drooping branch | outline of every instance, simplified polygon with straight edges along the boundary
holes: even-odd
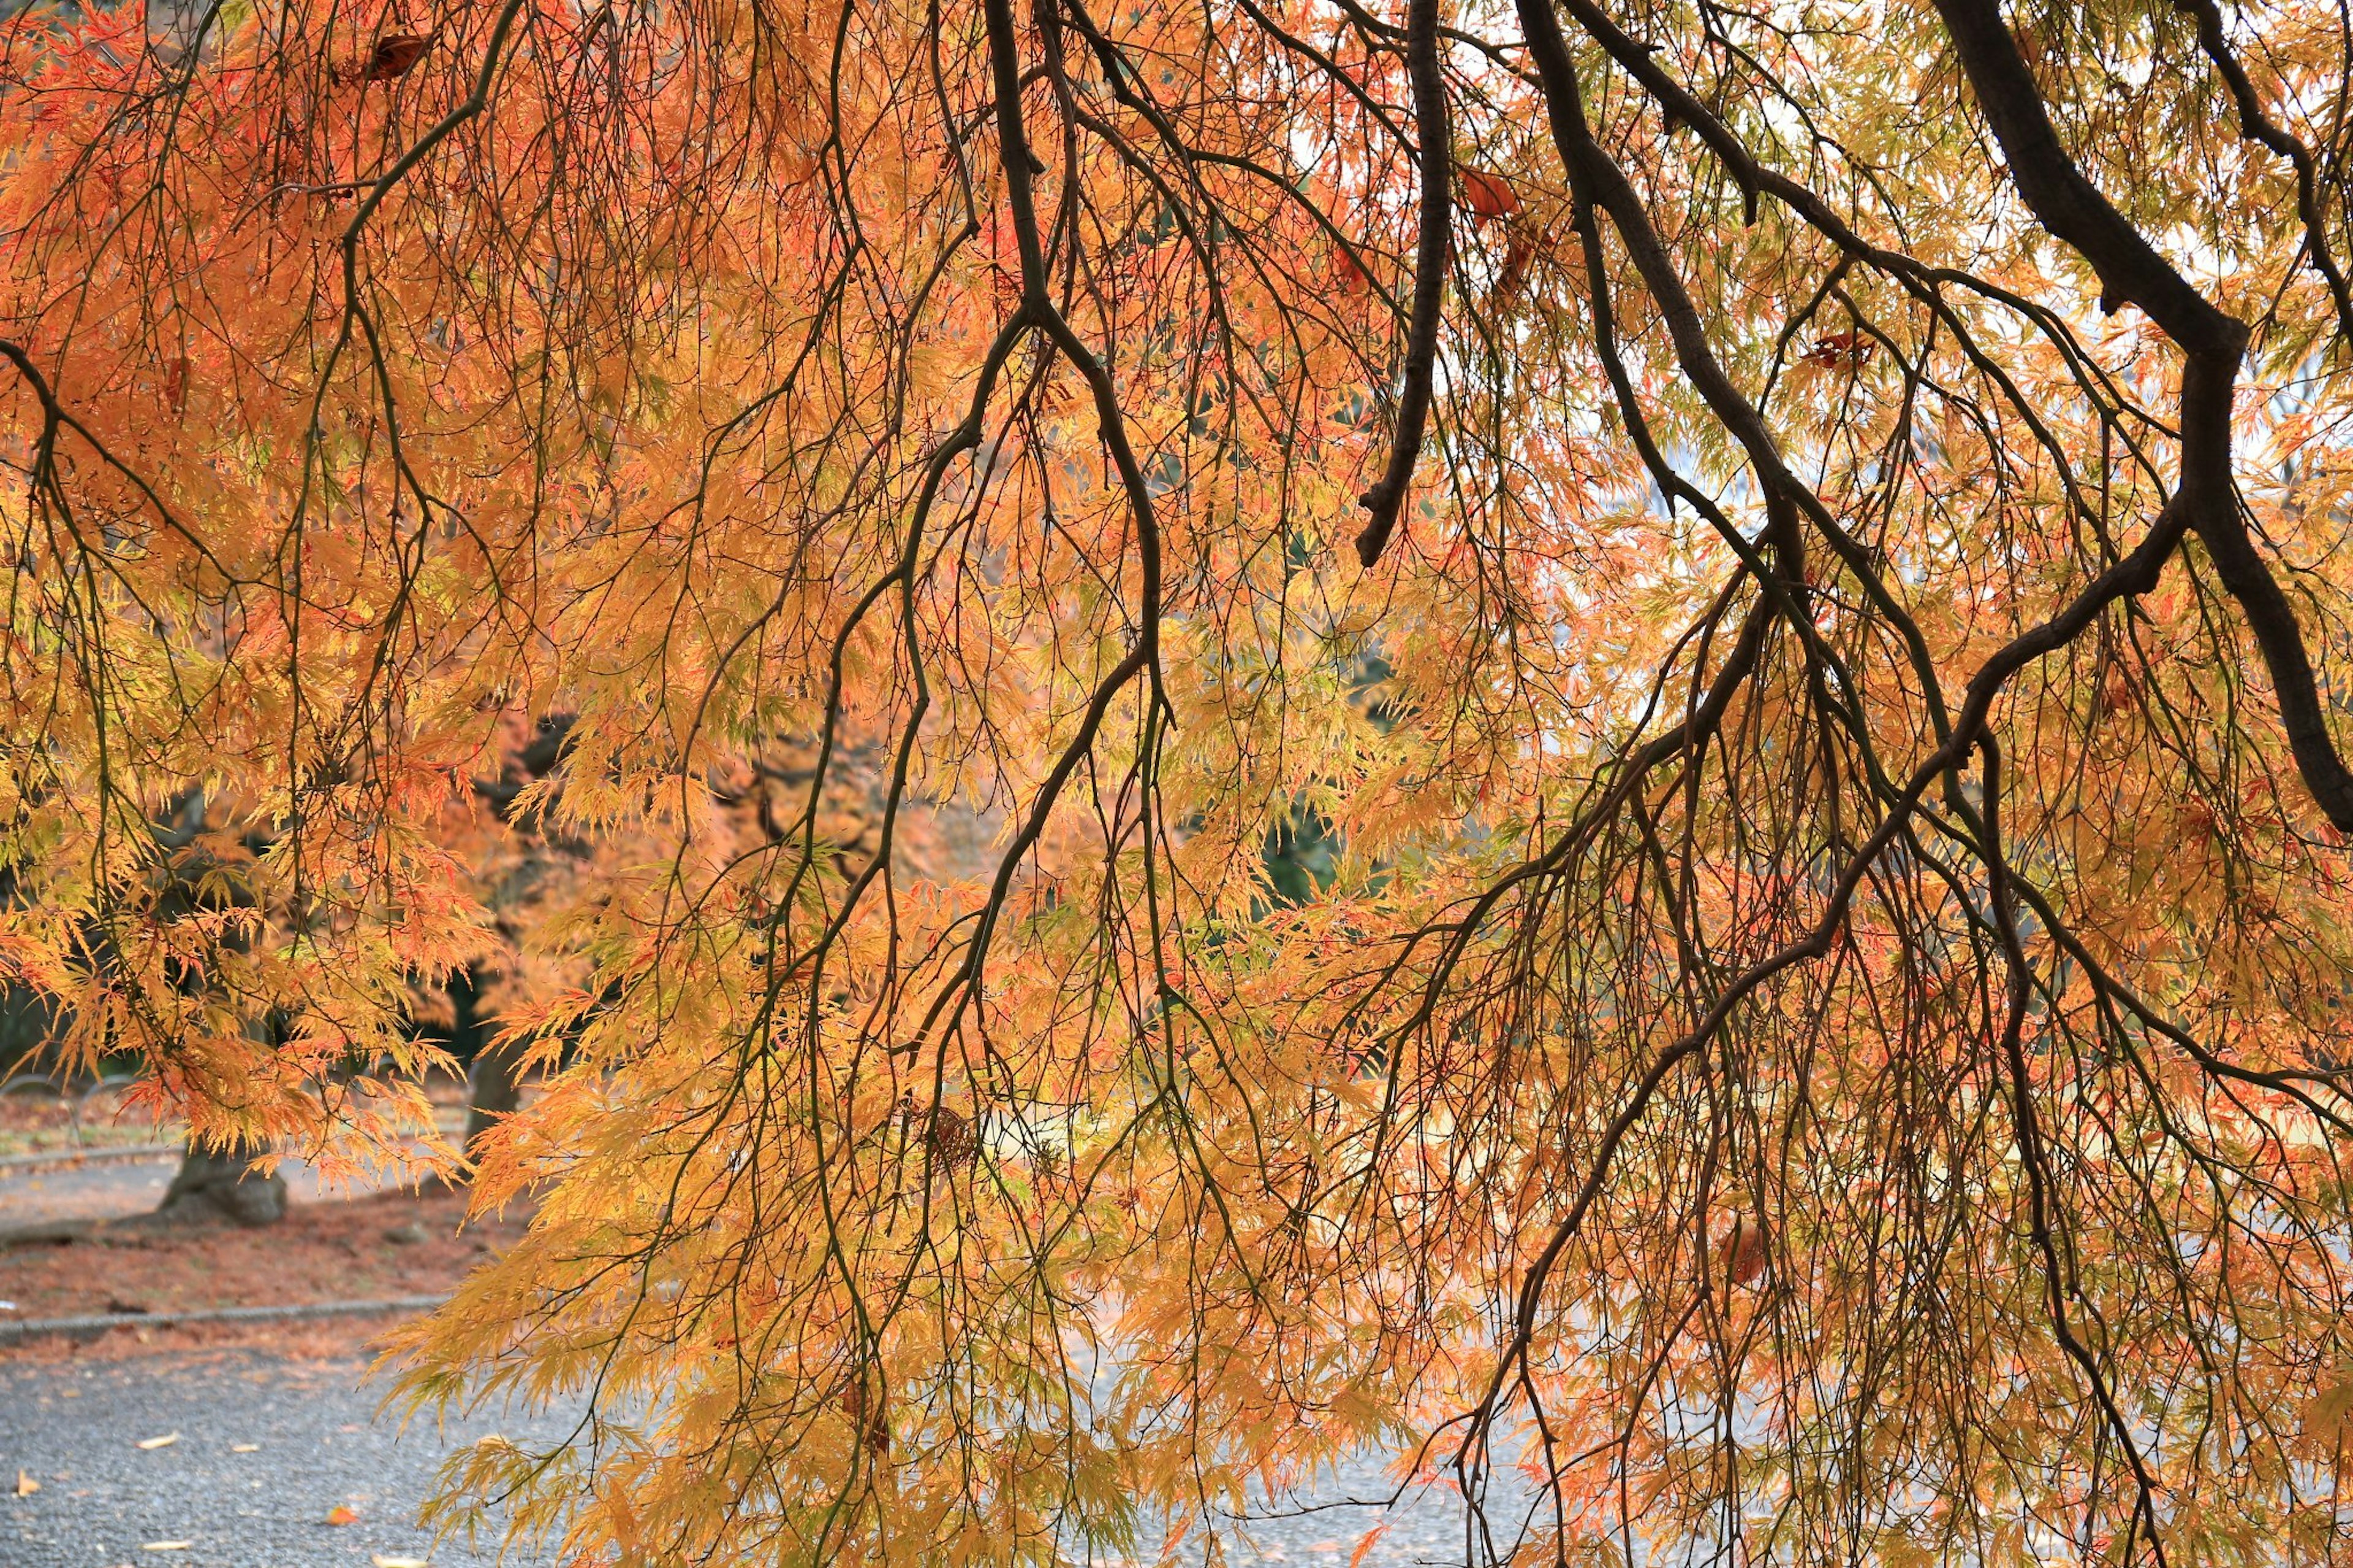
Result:
[[[2016,917],[2016,901],[2001,836],[2002,777],[2000,745],[1989,732],[1978,739],[1983,760],[1983,846],[1989,875],[1989,902],[2006,958],[2007,993],[2000,1047],[2010,1082],[2013,1139],[2028,1183],[2028,1227],[2041,1261],[2052,1333],[2093,1394],[2112,1436],[2126,1458],[2136,1483],[2136,1527],[2145,1531],[2158,1568],[2167,1562],[2157,1507],[2157,1489],[2141,1443],[2121,1409],[2098,1359],[2075,1332],[2069,1310],[2068,1273],[2061,1262],[2048,1155],[2033,1092],[2033,1076],[2028,1065],[2024,1037],[2031,994],[2031,968]],[[2132,1556],[2129,1539],[2124,1555]]]
[[[2266,114],[2253,83],[2230,45],[2219,5],[2212,0],[2176,0],[2195,19],[2201,48],[2221,76],[2238,109],[2243,135],[2289,161],[2296,177],[2298,212],[2305,229],[2306,257],[2327,284],[2341,331],[2353,346],[2353,294],[2333,251],[2320,204],[2317,165],[2308,146]]]
[[[1420,184],[1415,282],[1402,384],[1388,461],[1382,475],[1359,500],[1369,519],[1355,542],[1360,563],[1369,569],[1378,559],[1397,526],[1422,444],[1431,405],[1448,268],[1451,253],[1451,129],[1440,55],[1439,0],[1411,0],[1408,14],[1407,58],[1414,100]]]
[[[2341,831],[2353,832],[2353,780],[2329,732],[2313,665],[2289,601],[2252,542],[2238,507],[2231,475],[2232,394],[2249,335],[2246,326],[2209,301],[2135,228],[2078,168],[2059,140],[2040,92],[1994,0],[1936,0],[1978,104],[2004,153],[2021,195],[2043,226],[2086,258],[2102,281],[2105,304],[2137,304],[2184,352],[2179,495],[2225,585],[2245,614],[2272,680],[2294,759],[2316,803]]]

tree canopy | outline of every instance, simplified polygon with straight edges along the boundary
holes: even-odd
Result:
[[[535,1204],[531,1235],[399,1347],[417,1407],[507,1392],[594,1402],[567,1447],[467,1449],[442,1519],[545,1531],[583,1562],[1038,1562],[1238,1540],[1234,1512],[1345,1451],[1387,1448],[1399,1479],[1539,1500],[1474,1514],[1466,1562],[2324,1563],[2353,1552],[2348,879],[2353,37],[2309,0],[1855,3],[935,0],[510,0],[472,7],[220,0],[201,8],[20,12],[0,64],[0,328],[6,462],[0,961],[61,1017],[66,1056],[135,1055],[205,1134],[390,1161],[423,1121],[415,1000],[504,943],[519,954],[499,1025],[549,1082],[475,1148],[478,1205]],[[972,875],[908,852],[944,813],[995,835]],[[501,902],[522,831],[570,868]],[[539,720],[561,731],[534,772],[505,761]]]

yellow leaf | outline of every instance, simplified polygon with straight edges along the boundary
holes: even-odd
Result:
[[[151,1451],[172,1446],[179,1441],[180,1436],[176,1431],[165,1435],[138,1441],[135,1446],[139,1450]]]
[[[426,1560],[409,1556],[376,1554],[371,1553],[371,1561],[375,1568],[430,1568]]]
[[[39,1483],[33,1479],[26,1470],[20,1467],[16,1482],[15,1491],[16,1496],[23,1497],[33,1495],[40,1489]]]
[[[231,1453],[242,1454],[258,1452],[260,1446],[257,1444],[248,1443],[231,1445]]]
[[[2306,1435],[2318,1437],[2331,1436],[2353,1421],[2353,1378],[2333,1384],[2307,1402],[2304,1408],[2302,1426]]]

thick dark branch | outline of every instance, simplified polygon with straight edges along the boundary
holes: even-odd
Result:
[[[1758,162],[1728,125],[1656,61],[1655,52],[1630,36],[1591,0],[1559,0],[1566,13],[1660,104],[1670,127],[1689,126],[1723,163],[1741,189],[1752,219],[1758,193],[1770,194],[1852,258],[1865,261],[1897,279],[1920,304],[1954,331],[1978,368],[2001,385],[2039,438],[2052,446],[2034,412],[2004,374],[1971,343],[1965,325],[1940,299],[1936,285],[1950,284],[1992,300],[2033,321],[2075,368],[2080,386],[2097,404],[2104,384],[2110,402],[2117,400],[2117,390],[2088,363],[2063,321],[2045,309],[1983,278],[1963,270],[1929,266],[1908,255],[1869,242],[1812,189]]]
[[[1987,122],[1999,142],[2021,195],[2043,226],[2086,258],[2101,279],[2105,304],[2136,303],[2189,354],[2237,362],[2246,341],[2246,328],[2206,300],[2084,176],[2060,142],[2042,95],[1994,0],[1937,0],[1937,7]]]
[[[1994,0],[1936,0],[1978,102],[2004,153],[2020,192],[2043,226],[2082,253],[2098,273],[2110,300],[2137,303],[2185,352],[2179,499],[2212,558],[2219,575],[2244,612],[2271,677],[2294,758],[2316,803],[2341,831],[2353,832],[2353,780],[2329,732],[2313,667],[2290,603],[2251,540],[2240,513],[2231,477],[2232,400],[2236,376],[2248,338],[2246,326],[2211,303],[2155,250],[2078,169],[2057,138],[2040,94]]]
[[[2346,767],[2329,731],[2316,676],[2289,599],[2257,551],[2235,509],[2200,516],[2198,530],[2220,576],[2244,613],[2270,676],[2294,760],[2310,792],[2339,831],[2353,833],[2353,772]]]
[[[1029,143],[1020,109],[1023,79],[1018,58],[1010,5],[994,4],[985,8],[1002,166],[1007,184],[1008,202],[1018,252],[1025,307],[1032,312],[1047,302],[1047,271],[1036,212],[1033,179],[1040,165]]]
[[[954,1026],[965,1007],[979,1004],[987,953],[1018,866],[1039,839],[1063,790],[1092,755],[1095,740],[1120,692],[1141,677],[1147,689],[1146,705],[1163,704],[1157,637],[1162,611],[1161,537],[1149,488],[1131,442],[1111,371],[1071,326],[1049,294],[1044,247],[1038,227],[1032,181],[1037,165],[1023,126],[1015,26],[1010,0],[985,0],[984,12],[991,58],[1001,156],[1023,272],[1023,301],[999,344],[1032,326],[1079,372],[1091,389],[1103,441],[1128,498],[1138,534],[1143,598],[1134,640],[1119,662],[1095,684],[1075,732],[1038,789],[1021,826],[1002,852],[962,964],[933,1001],[914,1036],[916,1047]],[[969,426],[976,435],[982,402],[975,402]]]
[[[1542,83],[1546,110],[1555,146],[1578,206],[1596,205],[1609,217],[1662,316],[1683,374],[1727,434],[1742,447],[1767,501],[1767,533],[1792,580],[1802,574],[1802,542],[1796,524],[1799,513],[1828,543],[1905,645],[1938,735],[1948,732],[1949,723],[1934,660],[1919,627],[1891,591],[1862,544],[1850,534],[1817,495],[1789,470],[1760,411],[1741,393],[1710,346],[1698,305],[1675,272],[1671,256],[1623,170],[1594,139],[1587,122],[1576,66],[1550,0],[1519,0],[1529,55]]]
[[[1440,53],[1438,0],[1411,0],[1408,14],[1408,65],[1414,95],[1421,192],[1415,284],[1402,386],[1389,459],[1383,475],[1360,500],[1369,517],[1356,543],[1360,561],[1367,568],[1376,563],[1395,529],[1423,440],[1431,401],[1448,264],[1451,257],[1451,127]]]

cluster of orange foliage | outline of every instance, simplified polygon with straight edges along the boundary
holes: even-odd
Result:
[[[1473,1497],[1516,1463],[1545,1503],[1484,1521],[1465,1550],[1528,1561],[2339,1562],[2353,1546],[2346,900],[2353,790],[2335,743],[2347,633],[2346,48],[2332,9],[2071,3],[2017,37],[1989,0],[1892,7],[1461,6],[1282,0],[1092,9],[1082,0],[693,0],[659,8],[522,0],[437,14],[233,0],[200,12],[19,13],[0,56],[0,531],[11,573],[0,642],[0,965],[63,1009],[69,1057],[135,1052],[205,1132],[388,1161],[424,1122],[415,997],[496,955],[503,1026],[549,1085],[477,1150],[476,1204],[536,1203],[530,1235],[401,1344],[407,1400],[593,1398],[596,1418],[551,1452],[485,1440],[455,1461],[441,1520],[550,1533],[579,1562],[1026,1562],[1233,1531],[1250,1503],[1368,1445]],[[1337,849],[1307,898],[1274,896],[1266,851],[1303,823]],[[517,772],[526,723],[562,714],[561,751]]]

